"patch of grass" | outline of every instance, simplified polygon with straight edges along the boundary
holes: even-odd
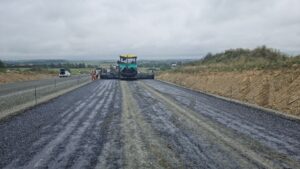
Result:
[[[58,74],[59,72],[59,68],[48,68],[36,66],[37,67],[32,67],[14,68],[9,68],[9,71],[20,73],[31,73],[48,74]],[[68,69],[71,73],[72,75],[89,74],[92,68],[72,68]]]
[[[246,49],[231,49],[221,53],[213,54],[209,53],[202,59],[198,61],[190,63],[185,64],[177,69],[171,71],[171,72],[194,73],[202,71],[233,71],[256,70],[275,69],[296,68],[300,67],[300,56],[292,57],[285,54],[275,49],[269,48],[262,46],[252,50]]]
[[[0,72],[2,73],[6,72],[6,67],[4,63],[0,60]]]
[[[92,68],[71,68],[70,70],[72,75],[89,74],[91,72]]]

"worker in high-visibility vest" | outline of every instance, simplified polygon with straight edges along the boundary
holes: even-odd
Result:
[[[92,80],[96,80],[96,71],[94,70],[92,70],[91,74],[91,78]]]

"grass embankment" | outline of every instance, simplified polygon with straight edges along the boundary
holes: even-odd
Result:
[[[52,78],[58,76],[59,73],[59,69],[57,68],[43,68],[36,67],[32,68],[6,68],[6,70],[4,71],[0,71],[0,84],[16,82],[22,81],[33,80],[38,80]],[[72,77],[73,75],[88,74],[91,70],[91,68],[71,68],[70,70]]]
[[[263,47],[252,50],[236,49],[213,55],[209,54],[204,59],[183,66],[177,69],[160,73],[157,78],[163,80],[168,81],[194,89],[216,94],[259,105],[265,107],[281,111],[293,115],[300,116],[300,56],[294,57],[289,57],[275,50]]]
[[[37,80],[51,78],[58,75],[54,72],[53,71],[43,70],[38,71],[25,68],[21,68],[23,69],[9,69],[4,72],[0,72],[0,84],[6,83],[10,83],[14,82],[32,80]]]

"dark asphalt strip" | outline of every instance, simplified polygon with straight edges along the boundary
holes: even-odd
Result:
[[[103,102],[101,106],[94,108],[97,113],[95,117],[89,122],[87,127],[84,132],[79,141],[79,143],[75,148],[72,153],[68,158],[66,167],[77,168],[94,168],[98,162],[97,159],[101,153],[104,145],[108,140],[107,139],[108,133],[107,135],[107,130],[111,124],[112,120],[114,117],[112,101],[116,97],[116,93],[114,89],[114,85],[106,89],[104,94],[100,98]],[[61,167],[50,167],[53,168],[63,168]],[[99,104],[100,100],[97,100],[98,104]],[[88,122],[83,122],[86,123]]]
[[[0,123],[0,146],[1,150],[0,157],[0,168],[2,168],[12,161],[11,160],[16,158],[14,157],[19,157],[21,161],[25,161],[35,154],[44,144],[37,145],[33,145],[38,149],[30,149],[32,143],[44,136],[48,135],[47,139],[43,142],[47,143],[49,139],[53,138],[60,130],[53,130],[52,127],[47,128],[43,128],[43,126],[52,126],[57,124],[61,119],[61,114],[68,109],[70,109],[70,105],[74,105],[75,102],[86,98],[93,93],[95,88],[99,85],[95,83],[91,83],[83,87],[52,100],[46,103],[25,111],[17,116],[14,116]]]
[[[91,102],[92,104],[91,106],[87,106],[85,107],[90,107],[89,109],[85,108],[83,111],[84,115],[78,122],[78,123],[73,129],[71,133],[59,144],[56,147],[53,151],[49,156],[50,157],[47,161],[46,160],[42,166],[47,166],[50,168],[64,168],[72,166],[75,163],[76,159],[81,152],[78,149],[85,145],[81,143],[82,139],[85,139],[85,136],[89,133],[88,129],[94,129],[89,126],[94,124],[97,120],[102,120],[103,117],[95,117],[91,119],[87,118],[92,115],[91,114],[92,112],[97,111],[102,108],[106,103],[99,105],[99,102],[105,100],[104,98],[100,100],[99,101],[99,97],[95,97],[93,94],[90,100],[86,102]],[[94,91],[101,93],[106,91],[110,89],[108,88],[104,88],[100,90],[102,91]],[[78,133],[82,131],[82,136]],[[82,129],[83,127],[84,125],[86,129]],[[66,161],[66,164],[62,163]],[[68,158],[67,160],[63,158]],[[96,115],[98,115],[98,112],[97,113]],[[72,145],[69,147],[67,146]]]

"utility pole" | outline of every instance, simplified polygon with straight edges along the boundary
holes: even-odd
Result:
[[[37,103],[37,90],[36,89],[37,87],[35,85],[35,90],[34,94],[35,98],[35,106]]]

